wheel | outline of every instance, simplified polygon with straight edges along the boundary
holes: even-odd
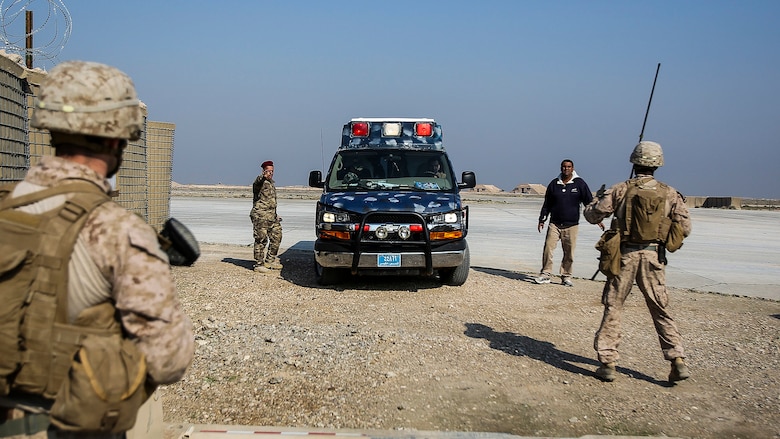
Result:
[[[324,267],[319,264],[315,258],[314,263],[315,275],[317,283],[324,286],[338,284],[342,279],[342,274],[343,270],[336,268],[328,267]]]
[[[456,267],[439,269],[439,273],[442,283],[453,286],[460,286],[464,284],[468,277],[470,266],[470,255],[468,246],[466,246],[464,254],[464,259],[462,263]]]

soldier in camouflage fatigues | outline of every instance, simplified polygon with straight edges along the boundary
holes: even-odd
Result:
[[[139,350],[145,355],[147,370],[146,382],[151,385],[174,383],[182,378],[194,355],[194,338],[191,321],[184,313],[176,293],[167,254],[160,248],[156,232],[138,216],[128,211],[112,200],[96,208],[90,215],[79,235],[69,265],[68,300],[68,316],[71,322],[85,309],[108,301],[114,305],[125,335],[136,342]],[[40,163],[30,169],[11,195],[17,197],[75,180],[88,181],[108,193],[111,189],[109,179],[119,168],[127,140],[138,140],[143,126],[143,116],[131,79],[118,70],[101,64],[82,62],[65,62],[53,68],[41,86],[40,101],[35,109],[31,126],[50,130],[56,157],[43,157]],[[47,407],[23,406],[13,394],[0,400],[0,431],[15,420],[31,416],[36,410],[46,413]],[[70,437],[119,438],[125,434],[68,432],[49,426],[47,430],[5,434],[5,437],[66,438]],[[31,213],[41,213],[62,205],[71,195],[65,193],[19,208]]]
[[[277,216],[277,201],[275,184],[273,179],[274,171],[274,165],[272,161],[262,162],[262,174],[257,176],[253,184],[253,206],[250,213],[250,217],[253,223],[255,271],[260,272],[268,272],[272,269],[281,269],[282,267],[278,260],[277,256],[282,238],[281,217]]]
[[[618,349],[621,339],[621,325],[622,307],[635,281],[643,295],[652,317],[664,357],[672,363],[669,381],[679,381],[689,377],[681,336],[673,319],[667,309],[669,299],[665,281],[665,261],[659,261],[659,243],[639,244],[621,241],[621,270],[619,274],[607,280],[604,287],[602,301],[604,308],[603,319],[593,341],[601,365],[595,374],[607,382],[615,379],[615,364],[619,358]],[[621,230],[626,227],[626,193],[631,181],[619,183],[604,191],[602,187],[597,196],[584,210],[583,214],[588,222],[595,224],[615,214],[612,227]],[[634,150],[630,160],[634,165],[635,179],[648,186],[654,186],[656,182],[653,177],[654,171],[664,163],[661,146],[654,142],[641,142]],[[679,223],[685,236],[690,234],[691,222],[684,198],[672,186],[666,186],[664,213],[667,217]]]

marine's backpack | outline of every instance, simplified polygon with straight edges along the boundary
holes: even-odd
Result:
[[[146,376],[146,360],[132,340],[124,339],[113,303],[105,302],[82,311],[71,325],[68,321],[68,281],[69,261],[79,234],[91,212],[111,198],[96,185],[82,180],[75,180],[50,188],[13,198],[9,196],[17,183],[0,186],[0,312],[0,398],[12,401],[31,400],[49,412],[51,422],[61,429],[74,431],[121,432],[133,427],[137,410],[149,394],[144,386]],[[29,213],[16,209],[50,197],[69,193],[62,206],[39,214]],[[8,421],[2,427],[10,428]]]
[[[8,196],[17,184],[0,187],[0,304],[0,395],[8,395],[12,390],[54,398],[71,363],[70,354],[78,343],[82,331],[67,324],[68,264],[78,235],[88,215],[94,208],[111,199],[94,184],[83,181],[76,181],[29,194],[12,198]],[[41,214],[32,214],[15,209],[53,196],[68,193],[76,193],[60,207]]]
[[[666,211],[666,199],[668,191],[668,185],[651,178],[638,178],[628,181],[628,189],[625,196],[625,225],[622,229],[622,242],[629,242],[637,244],[662,243],[666,242],[671,224],[671,220]]]

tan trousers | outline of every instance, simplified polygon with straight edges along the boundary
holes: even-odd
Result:
[[[618,348],[622,339],[621,322],[623,305],[635,281],[643,295],[651,316],[665,360],[672,360],[678,357],[685,357],[680,334],[674,321],[667,311],[668,295],[665,283],[665,267],[658,262],[657,250],[636,250],[634,251],[624,251],[621,257],[621,273],[606,282],[603,292],[602,301],[604,308],[603,320],[594,340],[594,348],[597,352],[599,361],[603,363],[615,362],[619,359]]]
[[[542,258],[542,268],[541,273],[549,275],[552,275],[553,260],[554,252],[557,246],[557,242],[560,241],[563,252],[560,269],[560,274],[562,278],[571,277],[572,273],[573,260],[573,256],[576,246],[578,230],[578,224],[564,228],[560,228],[554,224],[549,223],[546,236]]]

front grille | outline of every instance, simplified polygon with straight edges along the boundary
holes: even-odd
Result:
[[[366,223],[375,224],[423,224],[421,217],[417,215],[405,213],[379,213],[375,214],[366,214]]]
[[[421,216],[414,214],[399,212],[400,213],[390,212],[381,212],[383,213],[366,214],[364,224],[371,224],[372,226],[395,225],[399,226],[404,225],[408,226],[413,224],[420,225],[425,229],[425,223]],[[362,233],[362,241],[367,242],[395,244],[406,243],[425,243],[425,232],[412,232],[408,239],[403,240],[398,235],[397,231],[390,231],[387,237],[383,239],[377,238],[374,230]]]

